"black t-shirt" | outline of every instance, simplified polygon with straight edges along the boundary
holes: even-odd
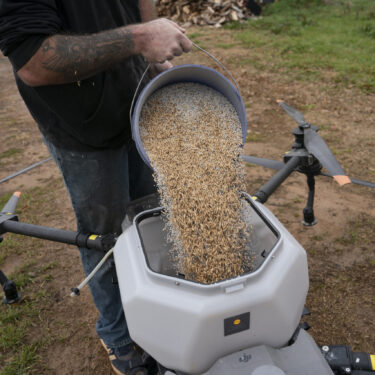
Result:
[[[94,150],[102,148],[116,148],[129,141],[131,136],[129,116],[130,103],[139,80],[147,65],[141,55],[129,58],[107,70],[81,82],[66,84],[37,87],[27,86],[15,75],[19,91],[40,129],[47,139],[57,146],[77,150]],[[56,34],[89,34],[111,29],[141,21],[137,0],[0,0],[0,49],[10,60],[13,65],[15,72],[23,66],[40,47],[46,37]]]

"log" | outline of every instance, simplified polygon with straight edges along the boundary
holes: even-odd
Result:
[[[251,17],[250,11],[246,8],[243,0],[194,0],[190,1],[182,0],[156,0],[156,5],[159,16],[168,18],[180,24],[184,27],[188,27],[192,25],[201,25],[199,26],[210,25],[216,27],[220,27],[227,22],[237,21],[241,21]]]

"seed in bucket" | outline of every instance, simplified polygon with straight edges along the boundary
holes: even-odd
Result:
[[[140,119],[140,131],[141,139],[152,165],[162,204],[165,208],[166,226],[169,239],[173,245],[173,254],[178,272],[183,273],[187,279],[202,283],[212,283],[237,276],[251,269],[251,258],[247,249],[251,229],[246,220],[241,195],[245,187],[244,171],[240,160],[242,138],[241,125],[235,108],[222,94],[204,85],[193,83],[178,83],[157,90],[146,102],[142,109]]]

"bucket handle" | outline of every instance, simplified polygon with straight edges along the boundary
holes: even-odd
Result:
[[[236,81],[232,75],[229,71],[224,65],[224,64],[220,62],[217,58],[207,51],[193,42],[192,41],[192,45],[198,49],[203,52],[217,63],[227,74],[231,79],[235,86],[238,92],[240,93],[239,87]],[[135,99],[138,93],[141,84],[151,65],[150,62],[147,67],[143,73],[135,91],[131,104],[130,110],[129,113],[130,121],[130,125],[132,122],[132,116]]]
[[[195,47],[203,52],[217,63],[227,74],[231,79],[235,86],[238,92],[240,93],[239,87],[236,81],[230,72],[224,65],[224,64],[220,62],[217,58],[207,51],[193,42],[192,43],[194,47],[195,45]]]

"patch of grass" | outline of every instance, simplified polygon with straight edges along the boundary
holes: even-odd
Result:
[[[305,105],[301,105],[301,108],[305,110],[314,110],[316,106],[315,104],[303,104]]]
[[[29,263],[21,268],[10,276],[22,293],[27,296],[27,299],[16,305],[4,306],[0,309],[0,351],[7,355],[0,357],[0,366],[6,364],[1,374],[34,374],[33,369],[38,360],[37,349],[43,344],[28,337],[28,329],[32,324],[33,320],[39,315],[47,303],[48,294],[43,290],[36,290],[34,293],[31,288],[33,286],[31,282],[33,278],[31,270],[35,273],[34,277],[38,275],[43,275],[44,267],[35,268],[35,263]]]
[[[204,34],[200,32],[194,32],[192,33],[191,33],[187,35],[189,38],[190,39],[194,39],[204,36]]]
[[[224,29],[235,30],[241,30],[246,28],[246,23],[238,21],[234,21],[229,23],[224,24]]]
[[[317,241],[322,241],[324,239],[323,236],[319,235],[315,235],[311,237],[312,240]]]
[[[5,253],[0,253],[0,266],[3,264],[7,256]]]
[[[265,141],[265,137],[260,134],[252,133],[248,133],[246,137],[246,142],[261,142]]]
[[[47,334],[41,340],[35,336],[35,320],[42,319],[44,311],[49,309],[51,300],[50,295],[42,286],[53,278],[52,270],[58,267],[58,261],[51,261],[43,264],[35,260],[35,252],[40,246],[40,240],[8,233],[4,235],[4,240],[0,247],[0,264],[8,256],[20,255],[23,265],[7,276],[16,283],[18,289],[24,298],[19,304],[10,306],[0,306],[0,375],[25,375],[40,374],[41,362],[37,353],[43,349],[48,341],[54,340],[53,335]],[[50,180],[45,186],[27,190],[21,196],[17,211],[20,215],[20,220],[27,222],[44,223],[40,220],[55,209],[51,201],[55,197],[51,192],[55,191],[58,183],[61,187],[61,180]],[[3,206],[11,195],[7,194],[0,197],[0,205]]]
[[[208,48],[207,47],[204,43],[200,38],[204,37],[205,35],[204,33],[200,32],[194,32],[189,34],[188,35],[189,39],[191,39],[191,41],[199,46],[204,49]],[[197,52],[199,51],[195,48],[193,48],[192,52]]]
[[[206,50],[210,48],[201,40],[192,39],[192,42],[196,44],[201,48]],[[196,52],[201,53],[201,51],[196,48],[194,48],[193,47],[192,52]]]
[[[215,45],[215,47],[225,49],[230,49],[234,47],[235,45],[236,47],[236,43],[219,43]]]
[[[375,265],[375,259],[368,256],[365,258],[365,259],[367,263],[368,263],[373,266]]]
[[[375,12],[372,0],[352,0],[349,7],[348,2],[338,1],[327,4],[319,0],[285,0],[269,5],[265,10],[263,18],[256,21],[250,20],[243,24],[234,23],[226,27],[232,29],[234,37],[250,50],[253,57],[248,59],[248,64],[255,60],[261,62],[265,70],[273,70],[290,75],[295,79],[328,81],[332,83],[350,87],[355,86],[366,92],[375,93],[375,21],[370,17]]]
[[[37,354],[38,345],[36,343],[31,345],[22,347],[20,351],[13,357],[11,361],[7,363],[3,370],[0,373],[0,375],[26,375],[37,374],[33,370],[34,365],[35,365],[39,358]]]
[[[375,39],[375,21],[373,21],[373,22],[365,24],[361,29],[362,32],[367,36],[371,38]]]
[[[315,255],[316,254],[316,250],[312,248],[310,248],[309,247],[308,252],[310,255]]]
[[[1,327],[0,348],[5,351],[10,350],[16,350],[22,343],[26,335],[26,331],[24,323],[17,325],[11,323],[5,325]]]
[[[47,282],[52,281],[54,278],[52,274],[48,274],[44,276],[43,275],[43,280]]]
[[[10,277],[17,285],[21,290],[25,287],[29,285],[29,284],[32,280],[33,277],[31,271],[31,267],[36,264],[34,260],[23,265],[17,272],[10,275]]]
[[[0,159],[12,157],[11,156],[17,155],[21,153],[21,150],[17,148],[12,148],[0,153]]]
[[[336,242],[343,245],[355,245],[357,242],[358,244],[358,235],[356,231],[357,230],[351,229],[345,236],[336,238],[335,241]]]
[[[14,306],[9,306],[5,307],[4,311],[0,314],[0,323],[2,324],[15,323],[21,321],[22,315],[22,309],[19,308],[19,304]]]
[[[45,273],[47,271],[51,270],[55,268],[59,265],[59,262],[58,261],[55,261],[51,262],[43,266],[40,271],[43,273]]]
[[[366,245],[370,242],[369,233],[374,233],[370,230],[375,226],[375,220],[365,215],[361,214],[358,218],[348,221],[347,229],[344,236],[335,238],[336,243],[344,245]]]
[[[0,264],[3,263],[6,258],[9,254],[19,254],[22,252],[22,248],[20,248],[19,243],[17,240],[17,235],[13,234],[6,234],[4,237],[3,241],[0,245]]]

